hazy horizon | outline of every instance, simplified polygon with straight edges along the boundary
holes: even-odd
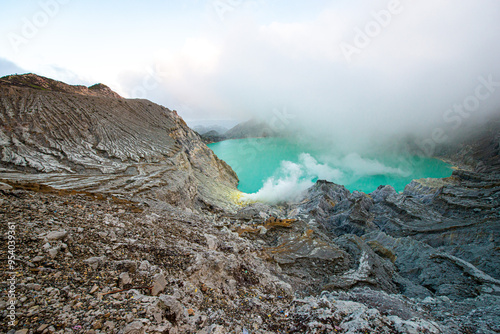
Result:
[[[280,131],[297,132],[307,140],[357,147],[363,147],[374,142],[388,142],[402,136],[414,136],[429,146],[458,135],[466,122],[479,122],[488,115],[500,114],[500,2],[489,0],[457,4],[450,1],[421,1],[417,3],[402,1],[318,1],[309,5],[298,1],[236,1],[222,0],[173,2],[149,1],[139,4],[129,1],[111,1],[104,3],[96,1],[43,0],[22,2],[6,1],[1,6],[0,76],[17,72],[32,72],[72,84],[104,83],[126,98],[146,98],[175,110],[188,122],[220,120],[243,121],[254,117],[264,120]]]

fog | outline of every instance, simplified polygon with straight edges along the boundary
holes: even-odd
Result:
[[[21,69],[76,84],[102,82],[127,98],[145,98],[175,110],[189,122],[228,120],[242,121],[257,117],[279,130],[316,145],[335,146],[349,152],[366,150],[371,147],[393,145],[406,136],[419,143],[424,153],[431,153],[435,144],[460,135],[467,123],[482,121],[487,115],[500,114],[500,3],[496,0],[482,0],[457,3],[450,0],[399,1],[395,0],[377,1],[318,0],[310,4],[302,1],[222,0],[170,2],[150,0],[145,6],[132,2],[109,3],[93,0],[83,3],[58,0],[47,0],[51,5],[32,3],[11,2],[3,6],[0,30],[6,38],[0,41],[0,73]],[[48,18],[43,23],[34,19],[44,15]]]
[[[292,21],[276,19],[262,25],[251,10],[238,9],[230,13],[222,26],[211,26],[205,37],[186,46],[183,60],[155,63],[160,88],[153,92],[153,100],[171,102],[179,107],[179,113],[187,119],[232,118],[243,120],[258,117],[275,127],[316,143],[344,147],[346,151],[359,150],[377,144],[388,143],[404,135],[413,135],[424,151],[430,151],[434,142],[441,142],[460,133],[466,123],[479,121],[489,114],[500,113],[500,4],[497,0],[462,3],[423,0],[418,2],[376,1],[368,3],[357,2],[353,4],[326,2],[316,16]],[[207,56],[200,58],[191,53],[196,48]]]

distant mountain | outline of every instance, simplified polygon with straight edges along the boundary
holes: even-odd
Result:
[[[218,134],[222,134],[228,131],[228,128],[225,127],[220,125],[197,125],[190,127],[201,135],[204,135],[210,132],[214,131],[218,133]]]
[[[239,124],[227,131],[224,135],[227,139],[255,138],[266,137],[272,137],[277,135],[276,131],[270,128],[270,126],[264,122],[254,119]]]
[[[201,136],[204,142],[208,144],[210,143],[219,142],[227,139],[225,136],[216,131],[213,130],[206,133]]]
[[[238,124],[227,131],[220,131],[214,130],[203,132],[198,131],[201,135],[202,138],[205,143],[212,143],[230,139],[254,138],[271,137],[278,136],[278,133],[272,129],[269,125],[264,122],[254,119]],[[198,127],[195,127],[196,130]]]

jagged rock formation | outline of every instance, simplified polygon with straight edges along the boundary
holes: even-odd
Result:
[[[359,301],[374,291],[382,291],[392,294],[402,294],[417,301],[421,306],[432,305],[430,314],[445,325],[444,333],[494,333],[498,327],[488,324],[500,322],[500,313],[495,303],[500,297],[500,258],[498,253],[500,236],[500,169],[498,165],[500,131],[491,124],[481,135],[468,140],[468,144],[448,147],[447,160],[457,160],[456,165],[465,165],[470,170],[456,169],[451,177],[444,179],[425,179],[412,181],[402,193],[398,193],[390,186],[381,186],[372,193],[350,192],[343,186],[319,180],[298,203],[276,207],[254,204],[242,209],[238,216],[250,221],[243,224],[260,233],[247,233],[245,237],[254,239],[263,244],[263,252],[271,262],[279,264],[281,273],[299,294],[312,295],[325,290],[334,292],[364,289],[354,300]],[[298,223],[287,229],[267,231],[260,222],[264,214],[296,218]],[[356,296],[349,294],[350,301]]]
[[[107,87],[100,84],[89,87],[67,85],[50,79],[30,74],[5,77],[0,80],[0,134],[2,177],[10,179],[25,179],[58,187],[90,191],[136,194],[152,197],[181,205],[193,206],[198,200],[208,202],[212,205],[222,203],[235,188],[238,181],[236,176],[229,166],[215,156],[175,112],[146,100],[123,99]]]
[[[470,181],[471,172],[455,171],[452,178],[444,181],[430,180],[413,181],[400,195],[390,186],[382,187],[369,195],[356,192],[351,194],[344,187],[320,180],[308,193],[304,202],[298,206],[301,213],[309,215],[315,225],[336,244],[346,244],[341,239],[360,237],[357,247],[359,267],[368,253],[364,248],[365,243],[380,257],[385,259],[387,266],[380,271],[394,277],[396,273],[409,282],[403,284],[399,277],[395,280],[402,292],[412,297],[424,297],[434,295],[445,295],[452,299],[475,298],[484,290],[500,294],[500,261],[497,253],[500,222],[500,177],[489,174],[482,177],[476,173],[474,181]],[[376,278],[371,285],[380,284],[383,275],[379,272],[371,276]],[[365,285],[370,281],[358,279],[359,283]],[[347,252],[352,256],[356,251],[351,249]],[[373,270],[375,261],[368,266]],[[390,292],[391,288],[387,286],[383,289]]]

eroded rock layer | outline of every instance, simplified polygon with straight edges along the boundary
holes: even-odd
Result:
[[[87,89],[80,86],[71,86],[39,76],[27,75],[7,77],[0,80],[0,137],[2,177],[10,179],[29,180],[57,187],[92,191],[135,194],[141,194],[181,205],[191,206],[198,200],[214,203],[224,201],[228,193],[234,191],[238,181],[236,176],[229,166],[215,156],[175,112],[146,100],[123,99],[103,85],[93,86]]]

